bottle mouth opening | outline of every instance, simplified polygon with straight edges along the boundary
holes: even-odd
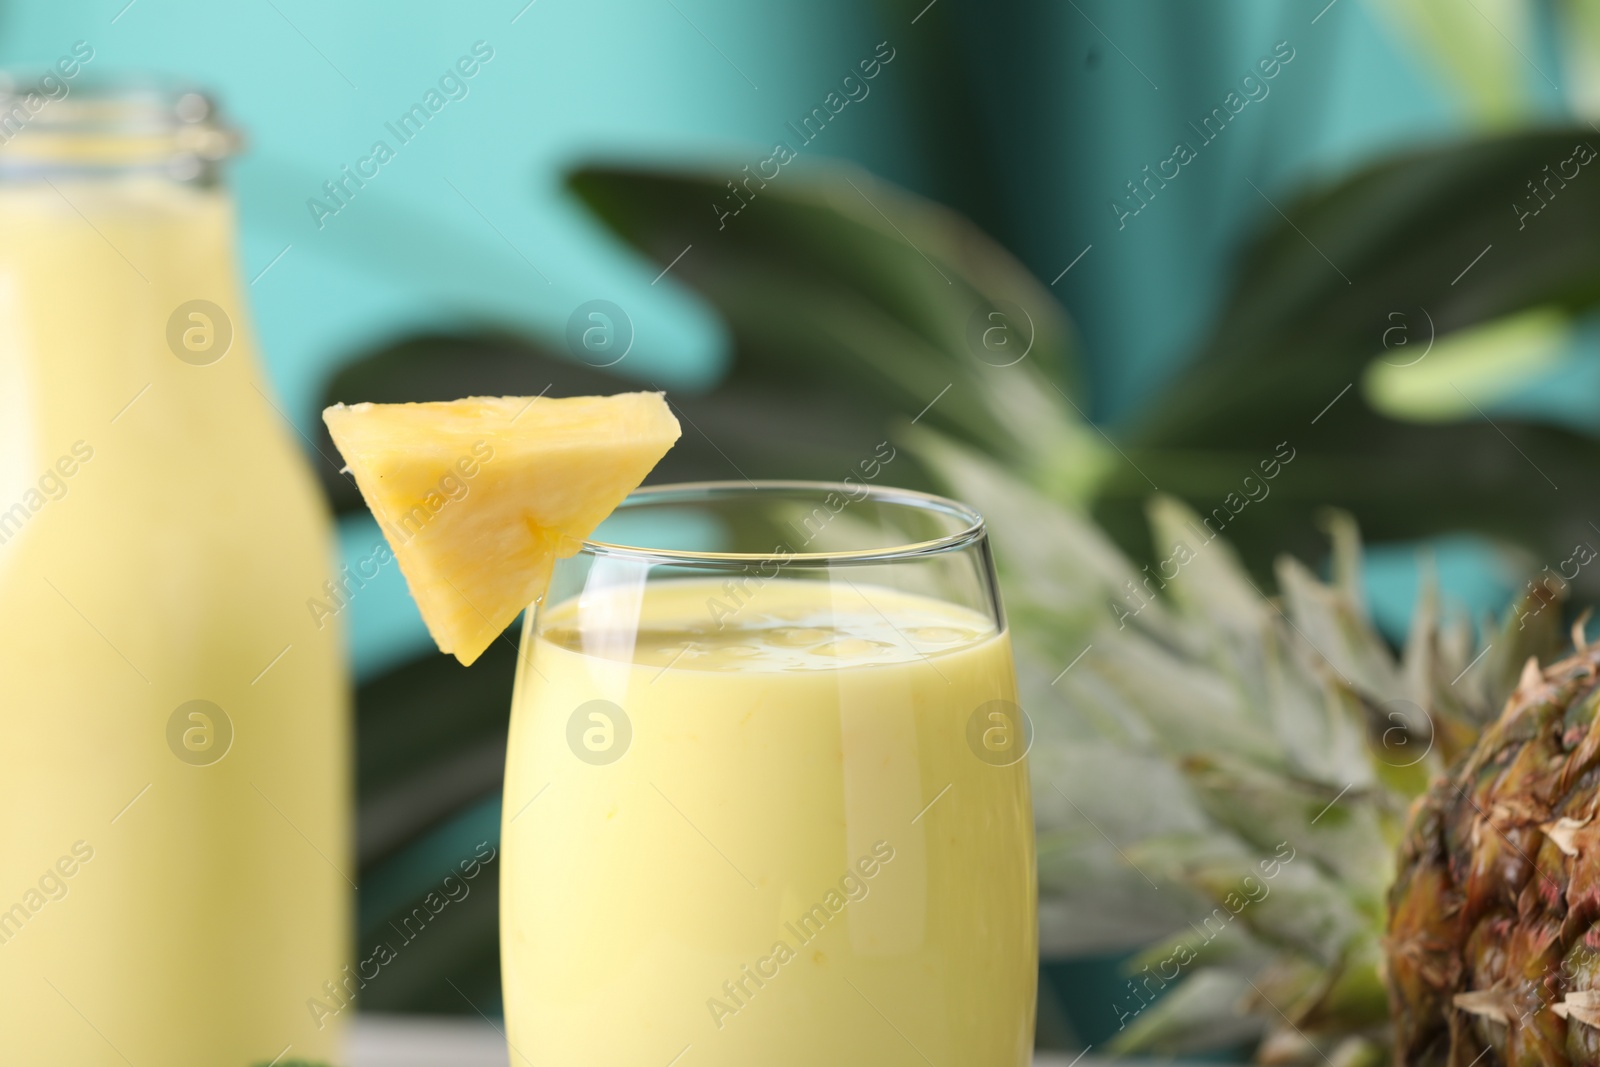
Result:
[[[240,150],[243,138],[220,120],[212,97],[187,84],[140,76],[105,77],[79,73],[71,78],[53,70],[0,70],[0,178],[149,171],[180,180],[213,179],[217,165]]]
[[[741,569],[755,562],[777,560],[789,568],[874,565],[959,551],[984,539],[984,519],[968,505],[927,493],[856,482],[734,481],[671,484],[641,488],[629,496],[582,546],[582,554],[701,569]]]

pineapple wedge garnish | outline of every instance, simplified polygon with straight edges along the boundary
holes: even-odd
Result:
[[[437,647],[470,666],[520,612],[544,595],[556,559],[573,555],[589,535],[650,472],[682,432],[661,393],[636,392],[609,396],[561,398],[473,397],[450,402],[337,405],[324,409],[323,418],[364,498],[382,528]]]

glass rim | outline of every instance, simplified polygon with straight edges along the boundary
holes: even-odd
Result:
[[[767,552],[712,552],[631,545],[589,538],[584,541],[578,554],[643,562],[708,568],[744,566],[781,559],[783,566],[815,567],[864,565],[925,558],[960,550],[981,542],[987,534],[984,519],[974,508],[949,498],[916,490],[882,486],[854,486],[841,482],[772,479],[681,482],[643,486],[631,492],[611,514],[651,504],[686,503],[743,496],[750,497],[799,492],[844,495],[850,504],[868,501],[945,515],[961,523],[960,528],[935,538],[874,548],[821,552],[784,552],[781,545]]]

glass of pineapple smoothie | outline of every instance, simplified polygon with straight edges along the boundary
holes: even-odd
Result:
[[[1029,731],[1017,698],[1010,648],[981,517],[952,500],[865,484],[740,483],[656,487],[634,493],[576,554],[557,563],[548,594],[525,621],[511,729],[503,823],[502,941],[506,1022],[514,1063],[699,1065],[1016,1067],[1031,1062],[1036,975],[1035,861],[1026,758]]]

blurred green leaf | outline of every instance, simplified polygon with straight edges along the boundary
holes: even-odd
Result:
[[[444,654],[429,654],[361,685],[357,692],[357,783],[359,814],[358,855],[364,872],[406,842],[414,839],[472,803],[500,793],[516,657],[515,629],[493,644],[470,670]]]
[[[1469,420],[1441,425],[1401,421],[1373,410],[1360,383],[1370,363],[1381,358],[1428,376],[1427,340],[1542,305],[1576,314],[1600,301],[1600,177],[1589,163],[1535,216],[1520,216],[1532,203],[1527,184],[1570,157],[1579,143],[1600,145],[1595,131],[1583,128],[1513,136],[1436,148],[1383,162],[1266,215],[1273,221],[1242,262],[1239,278],[1214,332],[1160,403],[1120,440],[1131,464],[1111,469],[1096,514],[1124,544],[1138,544],[1147,477],[1207,514],[1238,512],[1227,534],[1260,576],[1280,550],[1313,559],[1320,554],[1314,513],[1329,504],[1351,511],[1372,541],[1415,539],[1469,529],[1526,546],[1544,561],[1564,560],[1575,542],[1592,534],[1593,502],[1600,490],[1600,442],[1569,430],[1487,413],[1463,388]],[[1258,465],[1282,445],[1296,456],[1275,481],[1264,483]],[[1247,476],[1264,485],[1273,503],[1246,508]],[[1396,326],[1411,332],[1409,345],[1384,349]],[[1600,574],[1580,576],[1590,593],[1600,589]],[[1407,368],[1396,366],[1384,374],[1393,381]]]
[[[755,194],[737,214],[719,217],[733,202],[724,172],[610,166],[581,168],[568,179],[572,188],[617,234],[713,300],[732,328],[737,348],[729,388],[762,387],[822,403],[863,409],[884,431],[906,420],[919,421],[1027,471],[1033,481],[1076,499],[1087,495],[1104,472],[1104,445],[1082,422],[1071,399],[1077,376],[1075,341],[1065,314],[1048,291],[1000,246],[960,216],[849,167],[793,164]]]
[[[1600,300],[1600,183],[1584,170],[1535,215],[1527,184],[1600,137],[1576,128],[1444,146],[1382,163],[1286,206],[1244,257],[1232,297],[1189,369],[1149,414],[1114,443],[1083,423],[1070,398],[1074,358],[1070,329],[1050,294],[1008,255],[959,218],[844,167],[785,171],[718,227],[726,180],[720,172],[612,167],[579,170],[571,185],[618,234],[711,298],[733,327],[737,350],[729,391],[752,385],[789,392],[796,403],[856,405],[890,433],[912,420],[986,453],[1059,500],[1094,499],[1096,515],[1119,542],[1142,556],[1151,549],[1143,503],[1155,487],[1174,494],[1224,527],[1258,582],[1272,581],[1272,558],[1282,550],[1315,559],[1325,551],[1315,516],[1328,503],[1353,512],[1373,540],[1411,540],[1451,531],[1474,530],[1560,561],[1590,527],[1587,503],[1600,488],[1600,442],[1568,430],[1508,417],[1480,417],[1484,406],[1462,389],[1468,420],[1424,426],[1376,412],[1360,382],[1374,359],[1409,364],[1436,338],[1539,306],[1573,314]],[[972,318],[1003,304],[1021,307],[1038,329],[1026,360],[1003,368],[972,337]],[[1263,479],[1262,464],[1292,455],[1275,480]],[[1399,325],[1411,344],[1386,349]],[[1415,376],[1437,376],[1423,355]],[[1383,368],[1391,386],[1407,368]],[[1580,578],[1600,592],[1600,572]]]

